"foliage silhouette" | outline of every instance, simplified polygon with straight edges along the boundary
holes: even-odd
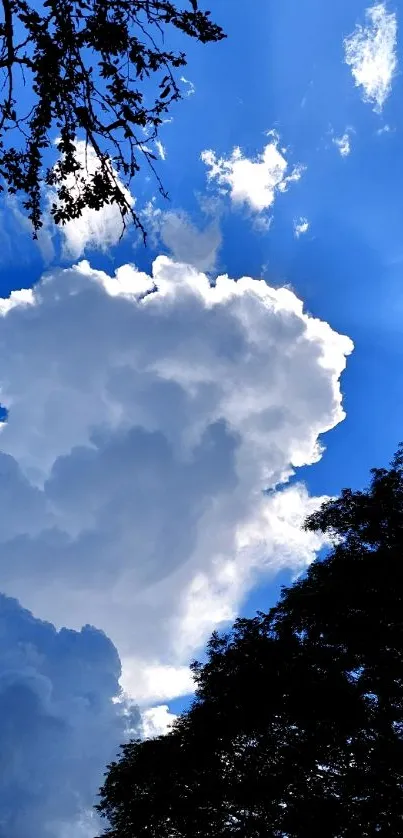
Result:
[[[156,138],[159,127],[173,102],[181,98],[180,87],[174,72],[186,64],[185,53],[166,47],[165,35],[173,34],[175,29],[203,43],[214,42],[224,37],[222,29],[211,21],[209,12],[199,10],[197,0],[186,0],[189,8],[182,11],[173,0],[43,0],[42,6],[25,0],[1,0],[3,13],[0,19],[0,68],[3,72],[4,99],[0,104],[0,175],[10,194],[25,194],[24,205],[36,233],[42,225],[44,184],[56,194],[50,210],[55,222],[60,223],[79,217],[85,207],[96,209],[113,202],[118,205],[124,226],[129,215],[145,236],[143,225],[124,188],[139,170],[141,156],[154,172],[162,193],[163,188],[154,167],[154,156],[145,144]],[[88,169],[76,146],[76,139],[84,139],[97,165]],[[44,169],[53,134],[59,138],[55,144],[61,156],[57,164]]]
[[[109,824],[105,834],[111,838],[205,838],[213,836],[220,838],[349,838],[402,835],[403,823],[403,451],[400,447],[389,469],[374,469],[367,491],[344,490],[339,498],[328,502],[307,520],[306,528],[330,533],[333,545],[325,559],[314,563],[303,578],[283,590],[279,603],[268,614],[258,613],[254,619],[237,619],[231,633],[221,636],[214,633],[208,645],[206,662],[192,664],[197,689],[195,701],[166,737],[124,745],[119,759],[108,768],[98,808]]]

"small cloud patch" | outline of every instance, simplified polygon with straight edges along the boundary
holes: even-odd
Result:
[[[289,171],[289,166],[285,156],[285,150],[279,147],[279,136],[274,132],[270,132],[269,136],[271,140],[255,158],[247,158],[239,147],[235,147],[229,158],[218,157],[213,150],[206,150],[202,152],[201,157],[208,169],[207,178],[217,183],[223,193],[229,193],[232,203],[236,205],[245,204],[254,212],[264,212],[272,206],[278,193],[287,191],[290,184],[299,180],[304,170],[303,166],[298,165]]]
[[[195,86],[192,81],[188,80],[183,75],[180,79],[180,80],[183,84],[187,86],[185,93],[186,96],[188,97],[195,94],[196,90]]]
[[[308,219],[304,217],[299,218],[294,220],[294,234],[296,238],[298,238],[306,233],[309,229],[310,225]]]
[[[351,151],[350,136],[348,132],[346,132],[340,137],[334,137],[332,141],[337,148],[339,152],[342,157],[347,157]]]
[[[353,33],[344,40],[345,62],[350,67],[356,86],[361,88],[364,101],[374,105],[374,111],[380,113],[391,91],[392,81],[397,69],[396,43],[397,39],[397,18],[395,13],[387,11],[385,3],[379,3],[367,9],[365,15],[366,19],[364,25],[358,23]]]

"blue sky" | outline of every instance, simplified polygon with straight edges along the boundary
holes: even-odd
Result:
[[[98,830],[90,809],[105,765],[126,735],[159,732],[189,700],[189,660],[200,653],[213,628],[227,626],[237,613],[250,614],[274,604],[281,586],[303,570],[325,544],[300,528],[306,514],[343,486],[363,487],[371,466],[387,464],[402,436],[402,220],[403,216],[402,49],[403,3],[367,5],[359,0],[330,3],[256,0],[247,10],[241,0],[220,0],[214,13],[229,37],[220,45],[187,44],[189,61],[182,81],[184,96],[161,131],[158,170],[170,197],[165,203],[145,168],[132,185],[132,195],[150,233],[147,249],[130,228],[121,242],[119,217],[113,209],[88,213],[57,234],[48,223],[36,244],[17,205],[4,201],[0,217],[0,402],[9,413],[0,437],[1,586],[0,704],[3,729],[15,731],[2,759],[13,760],[12,780],[0,786],[0,818],[6,818],[8,838],[27,838],[27,824],[35,824],[33,838],[91,838]],[[49,759],[56,788],[49,807]],[[30,718],[29,733],[18,719]]]

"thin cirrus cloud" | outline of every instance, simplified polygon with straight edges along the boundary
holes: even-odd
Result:
[[[301,569],[313,558],[322,541],[314,534],[301,532],[301,522],[321,499],[310,498],[302,485],[285,486],[292,470],[320,458],[319,436],[344,419],[339,382],[352,342],[303,311],[302,303],[290,290],[270,288],[263,280],[218,278],[212,285],[206,275],[166,257],[158,257],[150,277],[125,264],[111,277],[83,262],[71,269],[50,271],[34,289],[0,304],[0,399],[9,412],[1,431],[0,486],[1,577],[4,593],[17,597],[38,616],[77,629],[88,622],[104,630],[116,645],[122,659],[125,689],[146,708],[192,689],[187,663],[215,627],[233,619],[243,598],[263,574],[273,575],[281,568]],[[283,491],[264,492],[284,484]]]
[[[299,180],[304,170],[301,165],[294,166],[291,171],[287,174],[289,167],[286,159],[284,150],[279,148],[279,136],[274,132],[269,132],[270,141],[255,159],[250,159],[244,155],[240,148],[236,147],[228,158],[218,157],[213,150],[204,150],[200,156],[208,170],[207,174],[208,180],[216,182],[222,192],[229,193],[233,205],[246,205],[254,212],[261,213],[271,208],[278,193],[285,192],[291,183]]]
[[[391,91],[393,78],[397,69],[397,55],[396,51],[397,35],[397,17],[395,12],[388,11],[385,3],[377,3],[366,10],[365,15],[366,19],[365,24],[358,23],[353,33],[344,39],[345,63],[350,66],[356,87],[361,88],[364,101],[373,104],[375,112],[381,112],[385,102]]]

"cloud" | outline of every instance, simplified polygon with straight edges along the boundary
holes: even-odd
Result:
[[[366,25],[357,24],[355,31],[344,40],[345,60],[350,67],[356,86],[362,88],[364,101],[373,104],[375,112],[381,112],[384,104],[391,91],[392,80],[396,72],[397,66],[396,44],[397,40],[397,18],[395,13],[387,11],[386,3],[378,3],[366,10]]]
[[[310,225],[308,220],[304,216],[294,220],[294,234],[297,239],[308,231]]]
[[[1,259],[10,258],[14,261],[16,246],[19,250],[19,254],[25,254],[26,263],[29,264],[31,254],[26,240],[27,236],[31,245],[34,231],[32,224],[27,215],[22,212],[17,197],[6,193],[3,198],[5,212],[1,220],[1,234],[2,238],[1,249]],[[44,214],[43,225],[37,232],[37,237],[34,242],[40,253],[46,266],[54,260],[55,252],[52,238],[50,218]]]
[[[155,142],[155,145],[159,155],[162,160],[165,161],[166,157],[166,150],[162,143],[158,138]]]
[[[120,210],[116,204],[107,204],[99,210],[85,208],[79,218],[70,220],[66,224],[59,227],[63,242],[63,256],[75,261],[88,250],[95,249],[106,251],[112,246],[118,243],[123,231],[123,224]],[[77,141],[76,145],[77,151],[77,158],[90,177],[96,171],[98,164],[96,154],[90,146],[86,149],[85,141]],[[115,171],[116,180],[131,206],[134,206],[134,199],[124,186]],[[67,188],[74,192],[77,188],[72,174],[66,182]],[[53,200],[51,191],[48,197]]]
[[[337,147],[341,156],[345,157],[349,155],[351,151],[350,136],[348,132],[346,132],[340,137],[334,137],[331,142]]]
[[[347,157],[350,153],[351,149],[350,142],[350,138],[348,134],[343,134],[343,137],[334,137],[333,142],[335,146],[337,146],[342,157]]]
[[[185,95],[188,97],[195,94],[196,90],[195,86],[192,81],[188,80],[183,75],[180,79],[180,81],[185,85],[187,85],[187,87]]]
[[[299,180],[303,171],[302,166],[295,166],[287,176],[288,164],[284,156],[284,150],[279,148],[279,137],[273,132],[269,132],[271,140],[255,159],[246,158],[240,148],[236,147],[229,158],[218,157],[213,150],[204,150],[201,155],[202,160],[208,168],[207,179],[216,181],[224,193],[229,192],[233,204],[247,204],[254,212],[261,212],[270,208],[273,204],[278,192],[285,192],[288,188],[289,184]]]
[[[150,201],[143,211],[142,216],[148,231],[152,238],[153,245],[157,248],[162,244],[166,247],[170,255],[178,262],[184,262],[201,271],[211,272],[215,269],[219,250],[223,241],[218,220],[214,218],[206,223],[202,229],[198,228],[184,211],[180,210],[172,211],[164,211],[157,207],[154,201]]]
[[[169,711],[169,707],[166,705],[161,705],[145,710],[142,715],[142,730],[144,738],[153,738],[168,733],[177,716]]]
[[[130,657],[125,658],[125,667],[122,673],[121,684],[126,696],[135,696],[136,703],[143,709],[149,707],[150,702],[168,701],[180,696],[190,695],[194,690],[194,680],[188,665],[188,657],[185,664],[162,664],[152,658],[139,661],[137,657]],[[173,648],[179,642],[173,636],[171,640]],[[214,625],[211,619],[209,624]]]
[[[119,690],[120,661],[115,648],[103,633],[87,626],[79,632],[62,629],[58,633],[52,625],[36,619],[15,600],[0,595],[0,792],[1,834],[11,838],[44,837],[53,838],[84,837],[95,833],[97,824],[92,810],[107,762],[115,756],[119,745],[126,737],[127,727],[141,730],[139,713],[134,708],[126,715],[124,704],[112,701]],[[163,724],[164,717],[161,710],[154,721]]]
[[[324,544],[320,536],[313,538],[302,530],[306,517],[318,507],[318,499],[309,497],[305,486],[297,483],[291,487],[273,493],[256,504],[255,514],[251,514],[243,526],[239,526],[236,537],[236,548],[233,555],[222,556],[213,569],[206,573],[201,570],[193,579],[182,600],[178,613],[175,632],[177,652],[185,659],[204,642],[211,630],[211,625],[220,625],[232,622],[237,614],[236,606],[241,601],[244,590],[250,590],[254,582],[265,574],[270,576],[279,571],[288,568],[299,571],[311,562],[314,552]]]
[[[339,153],[342,157],[346,157],[350,155],[351,151],[351,141],[352,135],[356,134],[354,127],[350,126],[347,126],[343,134],[339,136],[335,134],[334,128],[330,126],[329,135],[331,138],[331,142],[333,146],[337,149]]]
[[[222,243],[222,236],[218,222],[214,220],[210,222],[201,230],[195,226],[184,212],[165,212],[161,227],[161,239],[174,259],[180,262],[187,262],[201,271],[213,271],[216,266],[217,256]]]
[[[320,545],[317,535],[300,532],[300,524],[313,501],[301,487],[265,493],[285,484],[294,469],[320,458],[319,436],[343,420],[339,379],[352,343],[303,311],[302,303],[288,288],[271,289],[262,279],[218,277],[212,284],[202,272],[164,256],[155,260],[151,277],[126,264],[111,277],[83,262],[71,269],[50,271],[34,289],[0,306],[0,400],[10,413],[1,431],[0,484],[0,571],[4,590],[53,623],[78,628],[89,622],[102,628],[116,645],[124,662],[124,684],[144,706],[190,690],[188,660],[216,626],[231,618],[262,573],[273,575],[281,567],[302,568]]]

